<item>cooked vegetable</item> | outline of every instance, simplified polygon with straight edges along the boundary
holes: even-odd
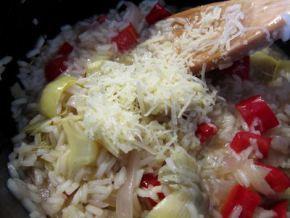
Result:
[[[254,96],[242,101],[236,105],[237,110],[238,110],[243,118],[250,128],[251,129],[259,130],[262,133],[266,131],[279,125],[279,123],[275,115],[271,109],[268,105],[262,98],[261,96],[257,95],[258,96]]]
[[[198,126],[196,132],[196,136],[199,138],[201,143],[204,143],[217,133],[218,129],[217,128],[214,124],[210,123],[203,123],[199,125]]]
[[[249,79],[250,65],[250,60],[249,56],[247,56],[242,59],[234,62],[233,65],[228,68],[222,70],[221,69],[219,73],[220,73],[228,75],[236,75],[240,77],[240,78],[244,80],[248,80]]]
[[[147,189],[151,187],[158,186],[162,185],[161,184],[158,180],[157,176],[152,173],[145,173],[142,178],[140,183],[140,187],[143,188]],[[157,202],[150,198],[147,198],[148,201],[151,206],[153,207],[159,202]],[[159,198],[159,200],[161,200],[166,197],[165,196],[162,192],[158,192],[157,194]]]
[[[73,51],[73,46],[67,42],[64,42],[60,47],[58,51],[59,56],[60,55],[67,56]]]
[[[281,170],[275,167],[271,166],[261,163],[255,163],[260,166],[261,166],[270,170],[270,172],[266,175],[265,179],[270,186],[273,190],[279,193],[283,192],[288,188],[290,187],[290,178]]]
[[[171,14],[168,10],[164,9],[166,8],[164,7],[158,3],[156,3],[148,14],[145,18],[148,24],[151,24],[149,25],[156,23],[158,21],[170,16]]]
[[[240,131],[234,137],[231,143],[230,142],[230,147],[238,154],[250,146],[251,146],[253,142],[257,147],[259,151],[259,152],[264,156],[259,158],[264,158],[268,156],[268,154],[271,142],[271,139],[250,132]]]
[[[129,25],[119,32],[116,36],[112,38],[112,42],[115,42],[120,52],[123,52],[132,48],[137,44],[139,35],[138,34],[134,27],[130,22]]]
[[[199,176],[197,175],[196,170],[197,166],[194,158],[189,155],[186,151],[186,150],[181,147],[176,147],[170,152],[172,152],[170,158],[166,158],[166,165],[165,165],[159,170],[159,174],[158,178],[162,183],[174,185],[179,184],[177,185],[182,185],[187,187],[191,187],[196,185],[200,180]]]
[[[57,115],[58,113],[58,109],[61,98],[66,89],[73,85],[76,81],[76,78],[73,77],[68,75],[64,75],[53,81],[46,85],[46,86],[42,92],[42,94],[40,100],[40,107],[41,113],[45,116],[49,118],[51,118]]]
[[[56,57],[51,60],[46,64],[45,69],[45,77],[48,82],[53,80],[59,76],[61,74],[66,71],[67,67],[65,63],[67,61],[68,57],[68,55],[72,52],[73,48],[69,43],[65,42],[65,43],[61,45],[56,55]]]
[[[124,55],[120,55],[117,60],[118,60],[119,63],[122,63],[126,65],[130,65],[133,64],[133,56],[132,56],[129,54],[122,54]]]
[[[136,181],[137,177],[137,170],[139,169],[140,161],[140,156],[137,151],[133,151],[129,154],[128,159],[128,163],[126,167],[127,173],[126,181],[118,191],[116,197],[116,212],[117,218],[133,218],[134,213],[133,202],[136,197],[134,193],[135,186],[138,185]]]
[[[73,116],[71,116],[66,118],[62,121],[62,125],[66,136],[69,149],[69,153],[67,159],[67,176],[70,178],[80,169],[85,166],[95,163],[99,152],[99,146],[97,143],[90,141],[88,137],[83,130],[80,124],[75,120]]]
[[[288,188],[282,195],[283,198],[290,200],[290,188]]]
[[[275,75],[275,68],[277,67],[278,61],[274,58],[265,53],[266,52],[257,52],[250,57],[250,60],[251,70],[256,73],[254,73],[253,76],[263,81],[267,81],[273,79],[273,78]]]
[[[180,190],[182,191],[178,191],[171,194],[166,197],[150,211],[146,218],[186,218],[197,217],[201,216],[203,212],[199,207],[199,201],[198,196],[200,196],[200,194],[193,190]]]
[[[102,24],[103,23],[106,21],[107,17],[105,14],[102,14],[98,16],[97,19],[98,23]]]
[[[275,74],[279,74],[282,70],[283,71],[290,73],[290,61],[288,60],[280,60],[277,65],[275,69]]]
[[[288,202],[289,201],[285,200],[283,201],[282,201],[276,204],[273,208],[273,210],[276,212],[277,216],[276,214],[275,218],[287,218],[287,212]]]
[[[48,82],[52,81],[56,78],[61,74],[66,71],[67,67],[65,64],[66,60],[67,62],[67,57],[63,56],[59,56],[51,60],[46,64],[45,69],[45,77]]]
[[[231,215],[233,214],[235,209],[237,209],[237,207],[241,207],[241,211],[239,217],[240,218],[249,218],[253,216],[254,211],[258,206],[261,202],[261,198],[259,195],[248,188],[246,188],[238,184],[231,189],[223,206],[221,209],[221,213],[223,218],[227,218],[232,217]]]
[[[240,179],[239,178],[239,182],[246,187],[250,186],[251,187],[256,191],[266,196],[274,196],[275,192],[267,182],[265,179],[269,172],[269,169],[256,165],[253,159],[250,159],[243,161],[241,168],[244,178]],[[246,181],[246,182],[243,181],[247,180]]]
[[[121,1],[119,5],[119,8],[126,8],[126,9],[123,15],[123,21],[130,23],[134,27],[137,32],[143,27],[144,23],[144,16],[141,12],[140,8],[139,8],[133,3],[129,1]]]
[[[24,130],[26,131],[24,132],[30,133],[28,134],[35,135],[37,133],[41,132],[41,127],[48,121],[45,119],[43,119],[39,121],[31,124],[30,123],[26,126]]]

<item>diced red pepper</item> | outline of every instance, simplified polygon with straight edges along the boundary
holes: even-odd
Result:
[[[136,45],[138,41],[137,40],[139,36],[134,27],[131,23],[128,26],[121,31],[120,31],[118,35],[112,38],[112,42],[115,42],[117,45],[119,51],[122,52],[123,52],[132,48]]]
[[[154,5],[154,6],[145,18],[148,24],[151,24],[149,25],[156,23],[158,21],[170,16],[172,14],[167,10],[163,7],[163,6],[158,3]]]
[[[52,81],[53,80],[65,71],[66,71],[67,67],[65,64],[68,58],[68,56],[73,50],[73,46],[68,43],[69,42],[64,42],[59,48],[57,52],[57,56],[48,62],[45,67],[45,77],[48,82]]]
[[[251,145],[251,139],[256,140],[257,145],[259,150],[263,155],[264,158],[268,156],[268,154],[271,142],[271,139],[249,132],[243,131],[237,132],[230,144],[230,147],[238,154],[247,148]]]
[[[145,174],[144,174],[141,180],[140,187],[147,189],[151,186],[159,186],[162,184],[158,180],[157,176],[151,173],[147,173]],[[157,202],[150,198],[146,198],[152,207],[153,207],[159,202]],[[161,192],[157,193],[158,196],[160,201],[164,198],[165,198],[165,195]]]
[[[53,59],[48,62],[45,67],[45,77],[48,82],[53,80],[61,74],[67,69],[67,65],[66,67],[65,62],[67,61],[67,57],[63,56],[59,56],[59,57]]]
[[[266,176],[265,179],[270,186],[273,190],[279,193],[283,192],[288,188],[290,187],[290,179],[283,171],[278,168],[268,165],[259,162],[255,164],[271,170],[270,171]]]
[[[218,129],[214,124],[210,123],[203,123],[199,124],[197,128],[196,133],[195,133],[198,138],[199,138],[201,143],[204,143],[213,136],[217,133]]]
[[[141,180],[140,186],[143,188],[149,188],[151,186],[159,186],[161,184],[160,181],[159,182],[157,176],[152,173],[147,173],[145,174],[144,174]]]
[[[103,14],[104,15],[100,15],[97,17],[97,21],[101,24],[104,23],[107,18],[107,16]]]
[[[242,208],[241,214],[240,214],[239,218],[250,218],[252,217],[255,210],[261,202],[261,198],[259,195],[248,188],[246,188],[238,184],[231,189],[223,206],[221,209],[221,213],[223,218],[228,218],[232,215],[233,209],[237,206],[241,206]]]
[[[250,58],[251,57],[247,56],[242,59],[234,62],[233,65],[228,68],[221,70],[220,69],[220,73],[230,75],[236,75],[240,77],[241,79],[245,80],[249,80],[250,64]]]
[[[73,51],[73,46],[67,42],[64,42],[60,47],[58,51],[59,56],[60,55],[67,56]]]
[[[287,212],[288,202],[289,201],[285,200],[283,201],[282,201],[276,204],[273,208],[273,210],[276,212],[277,216],[276,214],[275,218],[287,218]]]
[[[250,128],[255,128],[255,130],[259,130],[262,133],[266,131],[279,125],[279,122],[271,109],[268,105],[262,98],[260,95],[256,95],[258,96],[254,96],[242,101],[236,105],[237,110],[238,110],[243,118]]]

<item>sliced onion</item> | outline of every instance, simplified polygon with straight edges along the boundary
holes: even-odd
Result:
[[[250,182],[250,183],[254,188],[256,190],[261,193],[266,194],[264,195],[271,196],[275,194],[275,193],[266,181],[265,178],[267,174],[268,174],[270,170],[266,168],[259,166],[255,165],[253,161],[251,160],[250,160],[246,162],[245,163],[242,167],[242,169],[244,173],[247,177]]]
[[[239,218],[241,214],[243,209],[242,206],[238,205],[234,207],[232,212],[230,216],[230,218]]]
[[[143,16],[140,10],[136,5],[131,2],[123,2],[123,3],[127,8],[125,13],[123,17],[123,20],[128,22],[132,24],[138,33],[140,32],[143,27],[144,23],[143,20]]]
[[[276,217],[276,215],[275,211],[271,210],[265,210],[264,208],[260,207],[259,207],[255,210],[254,215],[253,217],[256,218],[261,218],[259,217],[266,218],[271,218]]]
[[[189,189],[185,189],[187,190],[182,190],[175,192],[172,193],[167,196],[149,212],[146,218],[175,218],[177,217],[182,218],[199,217],[203,217],[204,208],[203,207],[203,202],[201,194],[199,190]]]
[[[127,179],[120,189],[119,190],[117,194],[116,201],[116,212],[117,218],[133,218],[134,192],[135,184],[136,184],[135,180],[137,179],[137,171],[139,167],[140,163],[140,159],[139,155],[136,151],[132,151],[129,155],[128,163],[126,168],[127,172]]]

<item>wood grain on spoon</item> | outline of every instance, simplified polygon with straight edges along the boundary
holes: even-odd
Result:
[[[290,0],[231,0],[233,1],[220,2],[202,6],[181,12],[177,14],[173,15],[173,17],[182,18],[186,18],[190,21],[194,17],[200,17],[200,14],[207,11],[209,7],[216,6],[220,7],[223,13],[227,7],[237,4],[241,4],[241,10],[245,16],[242,22],[243,25],[246,29],[245,33],[232,40],[231,43],[230,49],[225,51],[219,51],[211,54],[207,51],[203,51],[195,54],[191,68],[195,72],[199,72],[203,65],[206,64],[206,70],[216,69],[219,66],[226,65],[247,55],[253,51],[260,49],[269,45],[274,41],[281,38],[281,30],[285,27],[286,23],[282,16],[286,15],[290,15]],[[271,37],[269,41],[269,33]],[[223,26],[223,23],[219,24]]]

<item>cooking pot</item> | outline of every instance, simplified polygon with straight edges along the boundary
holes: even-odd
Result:
[[[0,218],[21,218],[28,217],[28,214],[14,196],[12,196],[6,187],[6,182],[8,178],[7,164],[8,156],[13,148],[11,141],[11,137],[16,134],[16,128],[10,110],[10,105],[12,98],[10,92],[10,88],[17,80],[17,60],[25,57],[26,52],[30,50],[34,45],[37,39],[40,35],[45,36],[49,39],[54,37],[59,31],[61,26],[65,24],[73,24],[80,20],[85,19],[96,14],[104,13],[118,4],[118,0],[95,1],[87,0],[78,1],[64,0],[1,0],[0,5],[1,10],[0,17],[0,58],[7,55],[13,56],[13,61],[8,65],[0,83]],[[165,3],[175,6],[180,9],[208,3],[215,1],[179,1],[169,0]],[[290,55],[290,43],[277,42],[277,44],[286,54]],[[138,4],[138,0],[132,1]]]

